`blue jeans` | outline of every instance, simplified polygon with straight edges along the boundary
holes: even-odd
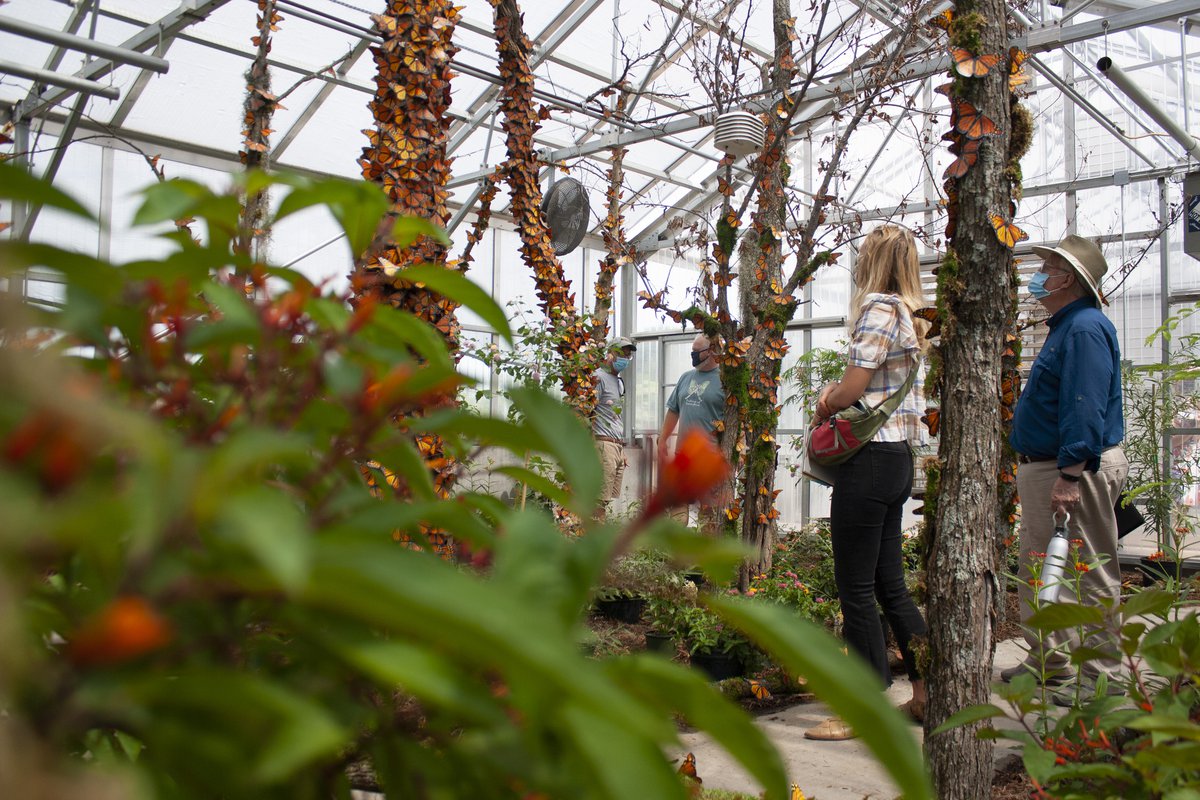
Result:
[[[871,442],[839,467],[832,493],[831,520],[835,578],[844,619],[843,636],[847,644],[867,660],[886,685],[892,683],[884,632],[876,601],[882,609],[899,645],[909,678],[920,678],[910,647],[911,637],[927,633],[927,627],[905,584],[901,545],[902,510],[911,492],[913,476],[913,455],[906,442]]]

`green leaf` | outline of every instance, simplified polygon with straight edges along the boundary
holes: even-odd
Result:
[[[356,257],[364,253],[373,240],[381,222],[388,209],[388,200],[380,187],[366,181],[337,178],[329,178],[298,186],[285,196],[280,203],[276,215],[277,221],[297,212],[315,205],[326,205],[346,234],[352,255]]]
[[[411,216],[404,216],[397,219],[391,231],[391,244],[400,249],[406,249],[421,236],[425,236],[448,248],[452,244],[444,230],[427,219]]]
[[[1095,606],[1088,606],[1071,603],[1051,603],[1035,611],[1024,624],[1038,631],[1055,631],[1080,627],[1101,625],[1104,621],[1104,610]]]
[[[427,368],[444,370],[448,372],[453,370],[453,363],[448,352],[445,340],[435,328],[411,314],[388,306],[378,306],[369,322],[358,332],[358,339],[387,347],[396,351],[396,358],[400,357],[405,347],[411,347],[426,363]]]
[[[189,216],[194,216],[194,210],[201,199],[212,195],[210,188],[193,180],[176,178],[149,185],[142,192],[143,200],[132,221],[134,225],[147,225],[176,220]]]
[[[746,768],[766,790],[766,797],[785,798],[787,789],[787,774],[779,753],[766,736],[739,707],[691,670],[664,659],[641,655],[634,655],[609,662],[608,669],[617,683],[640,695],[644,702],[680,712],[693,726],[706,731]]]
[[[599,797],[620,800],[632,798],[656,798],[685,800],[688,796],[681,779],[670,766],[655,741],[630,735],[622,726],[591,709],[575,703],[566,703],[559,712],[566,723],[569,734],[589,765]]]
[[[437,499],[433,478],[429,467],[411,441],[392,441],[389,446],[371,451],[375,461],[404,480],[405,484],[415,499],[421,501],[433,501]]]
[[[476,313],[507,341],[512,342],[513,336],[506,314],[487,291],[458,271],[435,265],[419,265],[403,270],[397,277],[420,284],[468,308]]]
[[[1177,599],[1175,595],[1164,590],[1149,588],[1136,592],[1123,602],[1120,607],[1122,619],[1129,621],[1132,617],[1147,615],[1164,617]]]
[[[935,735],[955,728],[994,718],[1007,716],[1004,710],[992,704],[982,704],[967,707],[953,714],[930,734]]]
[[[568,492],[548,478],[533,470],[518,465],[508,465],[494,468],[492,472],[510,477],[519,484],[523,483],[531,489],[544,495],[556,503],[565,507],[570,504],[570,496]]]
[[[466,664],[497,669],[504,674],[518,675],[569,702],[574,698],[578,703],[625,725],[631,735],[665,739],[674,733],[670,723],[653,715],[601,675],[598,666],[583,657],[547,608],[520,599],[428,555],[396,547],[390,542],[346,540],[339,538],[317,542],[313,573],[305,600],[310,605],[349,615],[363,623],[438,646]]]
[[[537,431],[545,444],[547,452],[554,456],[566,479],[566,484],[572,492],[572,502],[567,506],[578,515],[588,517],[594,513],[603,487],[604,478],[597,449],[588,427],[571,409],[539,390],[531,388],[515,388],[510,393],[515,405],[523,415],[525,426]]]
[[[676,562],[689,567],[698,567],[715,584],[726,584],[732,579],[737,568],[751,552],[750,548],[739,540],[731,538],[713,538],[705,536],[669,517],[664,515],[651,522],[639,538],[640,545],[671,553]]]
[[[1055,767],[1056,755],[1053,751],[1044,749],[1037,741],[1028,741],[1023,748],[1022,759],[1029,777],[1044,785],[1047,783]]]
[[[834,712],[853,728],[895,781],[907,800],[931,800],[934,796],[924,764],[921,748],[911,733],[907,722],[883,694],[879,679],[857,655],[842,653],[842,644],[822,628],[773,605],[734,602],[720,597],[707,597],[704,602],[754,641],[787,669],[803,676],[814,692],[831,706]]]
[[[423,701],[472,722],[490,726],[503,726],[507,720],[504,710],[485,689],[462,673],[453,662],[429,650],[406,643],[353,634],[330,628],[320,635],[326,645],[340,657],[388,690],[400,686]]]
[[[27,170],[13,161],[0,161],[0,197],[17,202],[52,207],[89,220],[94,220],[95,216],[85,207],[71,196],[63,192],[44,179],[33,175]]]
[[[1185,719],[1155,714],[1151,714],[1129,722],[1128,727],[1139,730],[1195,741],[1200,741],[1200,726]]]
[[[283,590],[290,594],[300,589],[306,581],[311,567],[312,545],[307,523],[307,516],[298,505],[281,494],[264,487],[259,486],[240,491],[225,499],[218,509],[217,520],[224,536],[247,551],[269,572]]]

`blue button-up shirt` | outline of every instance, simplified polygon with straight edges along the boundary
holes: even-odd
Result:
[[[1048,321],[1050,332],[1034,364],[1015,411],[1010,442],[1017,452],[1033,458],[1056,458],[1059,468],[1084,462],[1087,470],[1098,471],[1102,451],[1120,443],[1124,434],[1119,346],[1115,328],[1090,298],[1082,298],[1057,311]]]

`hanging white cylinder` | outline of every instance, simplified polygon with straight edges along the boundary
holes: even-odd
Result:
[[[719,149],[736,157],[747,155],[761,150],[765,142],[765,125],[757,115],[744,111],[730,111],[719,116],[714,123],[714,145]]]

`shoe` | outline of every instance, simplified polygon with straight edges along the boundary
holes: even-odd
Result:
[[[1075,679],[1075,671],[1068,667],[1054,668],[1047,667],[1045,671],[1045,685],[1050,687],[1063,686]],[[1023,674],[1031,674],[1036,682],[1041,676],[1037,668],[1025,662],[1021,662],[1014,666],[1001,670],[1000,679],[1006,683]]]
[[[926,706],[926,701],[919,701],[914,698],[900,705],[898,709],[914,722],[919,724],[924,722]]]
[[[816,726],[805,731],[804,736],[809,739],[827,741],[842,741],[858,737],[849,726],[837,717],[831,717]]]

